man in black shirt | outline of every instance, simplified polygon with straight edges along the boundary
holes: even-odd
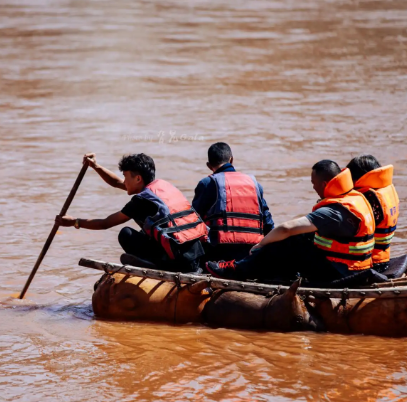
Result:
[[[155,165],[152,158],[144,154],[131,155],[124,157],[119,164],[119,168],[123,173],[124,179],[120,178],[112,172],[98,164],[94,153],[85,154],[83,161],[95,170],[106,183],[113,187],[127,191],[128,195],[133,195],[132,199],[125,205],[123,209],[103,219],[81,219],[68,216],[56,216],[56,222],[63,226],[73,226],[78,229],[83,228],[93,230],[104,230],[122,224],[132,219],[143,229],[147,220],[157,217],[164,218],[163,211],[168,209],[164,202],[150,191],[146,197],[140,197],[141,193],[146,193],[146,186],[150,186],[155,180]],[[199,258],[205,254],[198,236],[188,241],[178,244],[167,236],[160,235],[153,236],[154,228],[151,228],[151,233],[147,234],[145,230],[138,231],[130,227],[124,227],[119,234],[119,242],[126,253],[121,258],[122,263],[127,264],[152,267],[157,265],[160,269],[183,271],[198,271]],[[161,182],[170,189],[178,196],[183,197],[180,192],[169,183],[161,180]],[[165,249],[161,240],[160,244],[155,238],[162,240],[163,236],[168,240]]]

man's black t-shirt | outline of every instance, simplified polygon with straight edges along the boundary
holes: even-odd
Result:
[[[134,195],[131,200],[124,206],[121,212],[133,220],[138,224],[142,224],[148,217],[153,216],[157,213],[158,209],[157,205],[150,201]],[[199,239],[197,239],[175,246],[179,252],[178,258],[188,261],[193,261],[205,254],[201,243]],[[157,242],[157,244],[162,250],[165,253],[163,248]]]
[[[121,212],[130,218],[136,221],[136,223],[145,221],[147,217],[155,215],[158,211],[158,207],[152,202],[143,198],[137,196],[133,196],[131,200],[124,206]]]
[[[329,204],[331,205],[322,207],[311,213],[306,216],[310,222],[316,226],[320,235],[327,238],[338,237],[352,237],[356,235],[360,224],[360,219],[358,218],[345,207],[340,204]],[[344,277],[351,273],[345,264],[334,262],[330,262]]]

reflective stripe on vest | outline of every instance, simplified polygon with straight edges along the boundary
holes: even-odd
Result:
[[[331,255],[335,254],[335,256],[339,258],[346,259],[354,261],[363,260],[363,261],[371,257],[374,246],[374,238],[372,234],[371,239],[365,242],[360,242],[356,241],[345,244],[336,241],[319,235],[316,232],[314,240],[314,243],[327,251],[329,250]],[[341,252],[337,251],[341,249]]]
[[[364,196],[360,193],[352,189],[352,183],[349,169],[345,169],[331,181],[334,183],[329,182],[325,190],[325,198],[313,207],[313,211],[325,206],[332,204],[341,204],[360,220],[360,224],[356,236],[347,238],[341,237],[331,237],[329,238],[322,236],[317,232],[314,237],[314,245],[323,251],[325,256],[329,261],[342,263],[346,265],[349,270],[363,270],[372,267],[372,252],[375,244],[374,235],[375,226],[373,212],[370,205]],[[345,192],[341,194],[340,191]]]
[[[204,219],[210,229],[209,235],[211,243],[215,245],[227,243],[238,244],[257,244],[263,237],[263,231],[261,207],[261,196],[258,184],[254,177],[238,172],[224,172],[211,175],[211,179],[215,182],[217,190],[217,200],[209,210]]]
[[[399,214],[399,200],[398,195],[392,182],[393,172],[393,165],[388,165],[371,171],[362,176],[354,185],[360,192],[365,193],[369,191],[374,193],[380,205],[383,215],[382,221],[377,224],[375,232],[375,246],[373,252],[373,263],[379,263],[388,262],[390,259],[390,244],[393,238],[397,226],[397,222]]]
[[[144,222],[142,227],[145,233],[158,241],[171,259],[175,259],[173,248],[180,244],[196,239],[202,238],[207,235],[207,227],[182,193],[174,186],[168,182],[158,179],[147,185],[144,190],[137,195],[137,197],[145,199],[154,203],[158,208],[156,215],[148,217]]]

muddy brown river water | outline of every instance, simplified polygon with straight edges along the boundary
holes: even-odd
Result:
[[[263,186],[276,223],[308,213],[317,199],[310,182],[310,166],[322,158],[332,158],[343,166],[361,151],[375,154],[383,164],[393,163],[402,212],[392,250],[395,256],[407,252],[407,1],[321,0],[188,1],[0,0],[0,246],[1,270],[0,293],[0,401],[345,401],[407,401],[407,339],[304,333],[268,333],[146,323],[105,322],[94,319],[91,306],[92,287],[99,273],[76,265],[81,256],[117,262],[121,251],[116,239],[120,227],[101,233],[62,227],[23,301],[13,299],[21,290],[81,166],[81,155],[92,150],[101,164],[117,172],[117,162],[124,153],[146,152],[155,158],[159,177],[173,181],[191,200],[196,182],[209,173],[205,168],[207,146],[219,140],[231,143],[237,169],[255,174]],[[100,218],[120,209],[129,199],[125,193],[108,187],[89,169],[69,211],[72,216]]]

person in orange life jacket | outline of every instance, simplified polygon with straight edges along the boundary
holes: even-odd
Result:
[[[373,235],[375,227],[372,209],[363,195],[353,189],[352,179],[349,169],[341,170],[337,164],[330,160],[323,160],[313,165],[311,179],[314,189],[322,199],[313,207],[313,212],[303,217],[286,222],[276,227],[257,245],[253,247],[249,256],[239,261],[208,262],[206,268],[213,275],[218,277],[242,279],[253,278],[261,279],[292,278],[299,272],[301,276],[313,281],[328,282],[350,275],[360,270],[372,267],[372,251],[374,243]]]
[[[263,189],[254,177],[236,171],[233,165],[233,158],[232,151],[229,145],[223,142],[219,142],[210,146],[208,150],[208,158],[207,167],[214,173],[200,181],[195,189],[195,194],[192,205],[197,212],[210,228],[208,241],[203,243],[205,251],[205,260],[215,260],[240,259],[247,255],[253,245],[258,243],[274,226],[272,217],[263,195]]]
[[[96,163],[95,154],[91,153],[84,156],[84,161],[96,171],[104,181],[113,187],[128,191],[128,195],[133,195],[132,199],[125,205],[123,209],[103,219],[81,219],[68,216],[56,216],[56,222],[63,226],[73,226],[93,230],[107,229],[124,223],[132,219],[141,227],[143,231],[137,231],[130,227],[123,227],[119,234],[119,242],[126,253],[121,258],[122,263],[143,266],[151,266],[151,263],[162,269],[189,272],[199,272],[199,258],[205,255],[200,239],[207,235],[207,228],[180,191],[171,184],[163,180],[155,180],[155,165],[152,158],[142,153],[124,156],[119,163],[119,168],[124,174],[123,180],[107,169]]]
[[[375,236],[375,245],[373,251],[373,261],[375,270],[381,272],[387,268],[390,258],[390,245],[396,229],[399,212],[399,199],[395,188],[392,183],[393,169],[392,165],[382,167],[376,158],[371,155],[361,155],[352,159],[347,166],[351,173],[355,189],[363,194],[369,202],[373,210],[376,225]]]

